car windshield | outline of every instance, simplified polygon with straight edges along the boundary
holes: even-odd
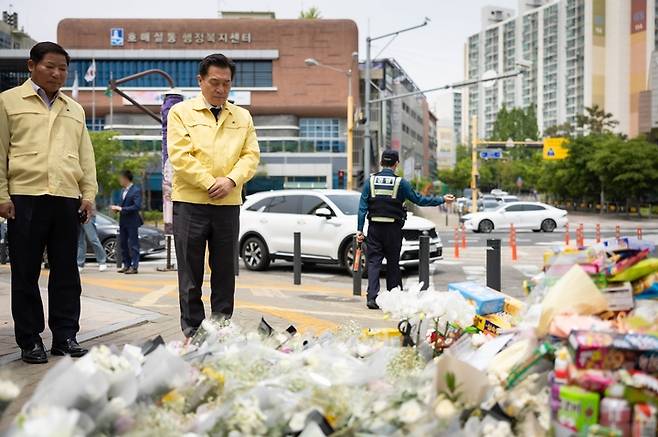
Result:
[[[357,215],[358,211],[360,196],[359,194],[345,194],[343,195],[329,195],[327,196],[336,206],[344,215]]]

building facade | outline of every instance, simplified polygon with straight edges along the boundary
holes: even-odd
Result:
[[[229,99],[252,112],[262,154],[262,164],[257,176],[248,186],[248,191],[282,188],[336,188],[344,184],[344,177],[339,181],[339,172],[346,171],[346,128],[348,77],[330,69],[305,66],[305,59],[314,58],[326,65],[344,70],[358,67],[351,53],[358,51],[358,32],[355,22],[348,20],[278,20],[264,15],[249,19],[64,19],[58,25],[58,42],[70,52],[72,58],[66,92],[71,92],[76,76],[79,84],[79,101],[85,109],[89,128],[117,131],[125,150],[155,154],[161,147],[161,125],[115,92],[111,97],[104,92],[110,79],[118,79],[150,69],[159,69],[169,74],[186,99],[199,95],[197,77],[199,61],[210,53],[222,53],[235,61],[237,69]],[[150,75],[123,84],[118,88],[158,115],[164,92],[170,87],[160,75]],[[27,59],[27,52],[0,52],[0,58]],[[88,84],[83,78],[93,61],[96,66],[96,79]],[[358,94],[359,78],[353,78],[353,88]]]
[[[3,11],[0,26],[0,50],[5,51],[30,49],[36,43],[21,27],[19,30],[19,18],[18,13]],[[0,56],[0,92],[26,80],[29,76],[27,69],[27,57],[21,60],[22,66],[17,69],[15,60],[9,59],[4,59]]]
[[[436,178],[437,173],[436,150],[437,152],[436,117],[430,110],[427,99],[422,93],[418,95],[372,103],[370,125],[373,150],[372,161],[373,169],[377,167],[382,151],[389,148],[399,151],[401,162],[401,167],[405,177],[412,179],[421,177]],[[375,100],[399,94],[421,91],[420,89],[393,58],[373,60],[371,66],[371,80],[374,84],[371,93],[371,99]],[[365,99],[363,92],[366,85],[363,81],[365,64],[361,62],[361,102]]]
[[[507,9],[488,8],[488,14],[483,14],[483,26],[480,32],[469,37],[465,46],[465,74],[467,79],[480,78],[486,71],[493,70],[500,74],[512,72],[522,63],[530,66],[523,75],[499,81],[489,88],[482,85],[469,87],[463,94],[461,120],[463,126],[467,126],[471,116],[478,116],[478,136],[486,138],[491,134],[498,110],[504,105],[508,107],[536,106],[539,131],[566,122],[575,123],[576,116],[583,113],[585,107],[597,105],[612,113],[619,122],[618,131],[633,137],[640,133],[640,95],[647,90],[651,55],[656,45],[656,0],[519,0],[518,14],[512,17]]]

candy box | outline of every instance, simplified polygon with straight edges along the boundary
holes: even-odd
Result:
[[[600,425],[593,425],[588,427],[586,431],[583,435],[587,437],[624,437],[623,432],[613,427],[608,427]]]
[[[601,289],[601,291],[608,302],[608,309],[612,311],[625,311],[634,308],[633,289],[630,282],[624,282],[622,283],[609,283],[607,287]]]
[[[587,427],[598,423],[599,409],[599,401],[600,397],[598,393],[590,392],[576,386],[565,385],[560,388],[560,407],[557,420],[561,425],[575,431],[579,432],[584,431]]]
[[[581,330],[571,332],[568,339],[569,347],[576,367],[583,369],[593,369],[616,370],[621,368],[642,370],[651,373],[658,372],[658,338],[650,335],[642,334],[623,334],[611,332],[581,331]]]
[[[512,325],[509,319],[511,317],[502,311],[501,313],[497,313],[484,315],[476,315],[474,318],[474,326],[483,332],[487,332],[492,334],[497,335],[504,330],[510,329]]]
[[[476,309],[476,314],[483,315],[504,311],[505,301],[504,295],[486,286],[473,282],[461,282],[459,283],[452,283],[448,284],[448,290],[460,293],[466,299],[472,302]]]

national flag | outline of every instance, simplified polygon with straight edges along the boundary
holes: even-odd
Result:
[[[84,78],[86,82],[91,82],[95,80],[96,74],[96,68],[95,59],[94,59],[88,68]]]
[[[79,96],[79,86],[78,73],[76,69],[74,79],[72,87],[72,98],[77,101]]]

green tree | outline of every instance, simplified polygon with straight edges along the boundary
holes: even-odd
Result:
[[[565,123],[552,126],[549,127],[544,130],[544,137],[568,137],[572,135],[573,131],[573,126],[570,122],[565,122]]]
[[[595,104],[591,107],[585,107],[585,114],[577,115],[576,122],[577,126],[583,128],[587,129],[590,134],[598,134],[611,133],[614,128],[620,123],[613,118],[613,114],[605,111],[603,108],[598,106],[598,104]]]
[[[94,149],[96,165],[97,179],[99,187],[99,197],[96,202],[100,205],[105,205],[109,199],[111,192],[119,187],[117,176],[117,159],[121,151],[121,145],[119,141],[113,139],[117,134],[117,132],[111,131],[93,131],[89,133]]]
[[[524,141],[527,139],[537,140],[538,136],[536,113],[534,106],[530,106],[524,109],[516,108],[509,110],[504,106],[498,111],[491,136],[489,139],[493,141],[506,141],[509,139],[516,141]]]
[[[300,11],[299,18],[302,19],[321,19],[321,13],[318,7],[314,6],[313,6],[305,10]]]

